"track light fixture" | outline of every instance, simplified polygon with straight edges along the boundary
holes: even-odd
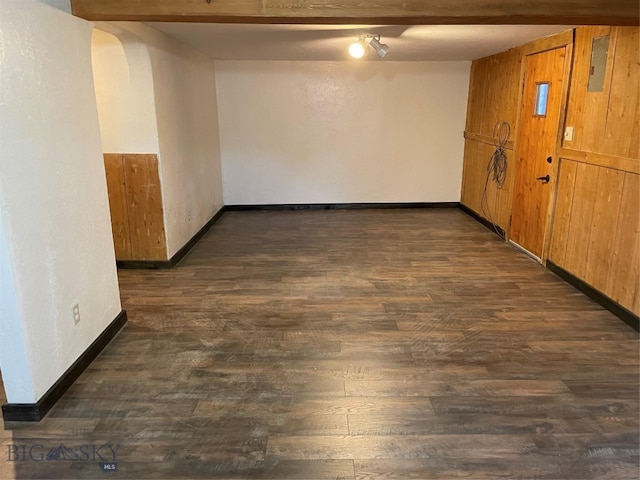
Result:
[[[384,58],[388,52],[390,47],[387,45],[380,42],[380,34],[363,34],[358,37],[358,40],[350,45],[349,50],[349,54],[354,58],[362,58],[366,52],[366,47],[367,45],[373,49],[380,58]]]
[[[378,56],[381,58],[384,58],[388,52],[390,47],[388,45],[380,43],[380,39],[378,35],[377,39],[376,37],[370,39],[369,42],[369,46],[373,48]]]

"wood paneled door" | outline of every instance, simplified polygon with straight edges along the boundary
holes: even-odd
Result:
[[[566,49],[563,47],[525,57],[525,77],[520,119],[520,128],[518,136],[518,152],[511,224],[509,239],[538,258],[542,258],[552,185],[556,182],[552,175],[556,170],[552,164],[558,160],[555,156],[558,136],[561,107],[564,92],[563,83]]]

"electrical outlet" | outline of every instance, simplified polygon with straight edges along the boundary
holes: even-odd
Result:
[[[75,302],[72,308],[72,310],[74,321],[76,325],[80,322],[81,319],[79,307],[79,303],[77,302]]]

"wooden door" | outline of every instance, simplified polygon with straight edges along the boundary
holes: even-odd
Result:
[[[510,233],[510,240],[540,259],[543,251],[551,190],[551,186],[555,181],[551,174],[555,171],[553,163],[559,161],[554,156],[558,139],[560,113],[561,109],[566,47],[551,50],[525,57],[525,78],[520,118],[520,129],[518,137],[518,152]]]

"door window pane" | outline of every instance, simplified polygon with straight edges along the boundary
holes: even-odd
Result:
[[[546,116],[547,111],[547,107],[549,88],[549,83],[538,83],[536,86],[536,98],[535,109],[534,116]]]

